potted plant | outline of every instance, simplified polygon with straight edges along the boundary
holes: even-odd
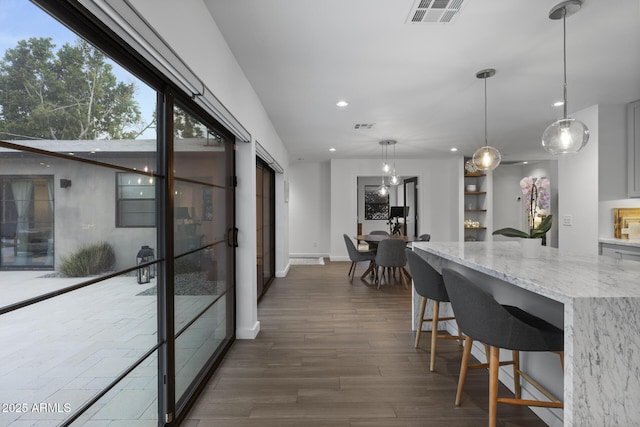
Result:
[[[541,215],[541,211],[549,209],[550,194],[548,189],[549,187],[549,180],[545,178],[524,177],[520,182],[521,189],[527,201],[526,208],[528,223],[528,231],[523,231],[509,227],[496,230],[491,234],[496,235],[502,235],[508,237],[515,237],[523,239],[521,243],[523,246],[523,255],[528,256],[526,247],[532,246],[536,247],[541,245],[543,236],[549,231],[552,225],[552,215]]]

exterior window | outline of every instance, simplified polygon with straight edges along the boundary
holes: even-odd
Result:
[[[155,227],[156,223],[155,198],[156,189],[153,177],[138,174],[128,173],[117,173],[117,204],[116,227]]]

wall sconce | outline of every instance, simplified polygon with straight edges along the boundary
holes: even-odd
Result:
[[[60,187],[62,188],[66,188],[71,187],[72,183],[72,181],[68,179],[60,179]]]

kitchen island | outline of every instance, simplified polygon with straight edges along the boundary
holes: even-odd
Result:
[[[504,242],[415,242],[412,248],[439,271],[446,266],[470,275],[477,284],[486,287],[500,302],[531,301],[530,305],[518,303],[522,308],[563,327],[565,335],[564,402],[563,420],[565,426],[631,426],[640,423],[640,262],[615,259],[603,256],[566,254],[554,248],[543,247],[539,258],[529,259],[522,258],[518,241]]]

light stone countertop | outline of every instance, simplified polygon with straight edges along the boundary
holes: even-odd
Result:
[[[538,258],[530,259],[523,258],[517,241],[501,242],[414,242],[414,247],[489,275],[550,298],[564,303],[577,298],[640,297],[640,263],[636,261],[614,259],[609,257],[593,255],[564,254],[556,248],[542,247],[541,254]]]
[[[598,255],[565,254],[555,248],[543,247],[541,255],[534,259],[523,259],[518,241],[500,241],[496,242],[414,242],[414,250],[420,250],[451,263],[457,264],[560,302],[564,305],[565,360],[563,380],[564,407],[562,424],[566,427],[615,427],[637,425],[640,418],[638,399],[640,395],[640,294],[640,261],[624,260]]]

